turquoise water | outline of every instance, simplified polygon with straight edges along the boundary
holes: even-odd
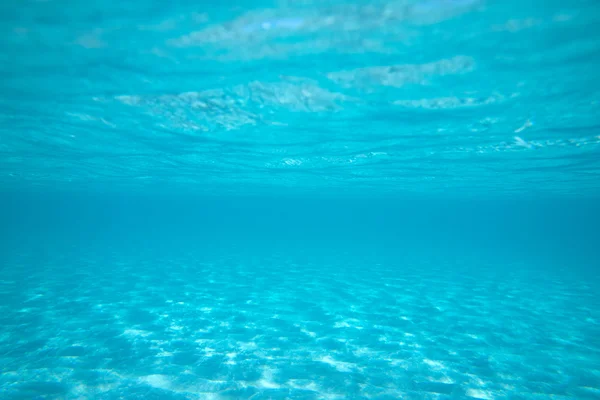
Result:
[[[0,341],[0,395],[1,399],[600,399],[600,101],[600,8],[596,1],[389,0],[379,1],[90,2],[25,1],[0,3]]]

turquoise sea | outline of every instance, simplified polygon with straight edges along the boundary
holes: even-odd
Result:
[[[160,400],[299,399],[482,399],[600,399],[600,3],[596,0],[387,0],[143,1],[7,0],[0,8],[0,399],[156,399]]]

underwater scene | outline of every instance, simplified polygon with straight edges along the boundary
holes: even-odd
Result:
[[[292,399],[468,399],[600,399],[600,4],[595,0],[279,0],[86,2],[71,0],[10,0],[0,5],[0,398],[10,400],[49,399],[163,399],[167,400]]]

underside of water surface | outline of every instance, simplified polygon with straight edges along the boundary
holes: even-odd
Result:
[[[596,1],[496,1],[466,0],[282,1],[254,2],[131,2],[25,1],[17,7],[9,1],[2,5],[0,23],[2,38],[0,135],[0,182],[4,188],[74,188],[183,190],[215,194],[275,194],[286,191],[308,195],[317,191],[382,196],[411,193],[510,194],[542,193],[597,196],[599,188],[599,113],[597,71],[599,66],[600,14]]]

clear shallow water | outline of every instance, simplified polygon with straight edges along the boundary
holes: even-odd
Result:
[[[592,284],[552,271],[541,276],[530,272],[524,265],[487,263],[466,267],[448,260],[417,257],[394,263],[371,256],[358,258],[344,252],[309,249],[311,255],[260,249],[161,255],[148,250],[136,254],[104,248],[85,248],[52,255],[41,262],[25,252],[17,254],[14,261],[24,267],[3,275],[1,283],[3,338],[0,350],[3,373],[1,379],[5,398],[47,398],[258,399],[296,399],[347,398],[376,399],[525,398],[596,399],[600,392],[598,362],[600,329],[599,298]]]
[[[65,1],[28,1],[0,4],[0,261],[0,398],[18,399],[600,399],[599,191],[598,66],[600,58],[600,10],[595,1],[401,1],[285,1],[201,3],[88,3]]]
[[[218,199],[163,198],[134,195],[45,196],[5,196],[2,204],[0,306],[0,384],[6,399],[94,399],[349,399],[596,399],[600,392],[600,305],[597,245],[600,216],[595,202],[528,202],[437,201]]]

